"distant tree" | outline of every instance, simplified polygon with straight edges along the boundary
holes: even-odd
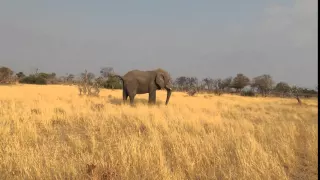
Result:
[[[313,94],[317,94],[318,92],[312,89],[300,87],[298,86],[295,86],[295,85],[291,87],[291,91],[289,92],[301,95],[302,94],[307,94],[311,95]]]
[[[301,88],[297,86],[293,85],[290,89],[290,91],[291,95],[295,97],[297,100],[299,105],[300,104],[301,106],[302,103],[300,97],[302,89],[303,88]]]
[[[24,77],[18,81],[21,83],[26,84],[36,84],[43,85],[47,84],[47,80],[44,78],[40,76],[37,76],[33,74],[32,73],[31,75]]]
[[[299,93],[301,90],[301,88],[295,85],[292,85],[290,89],[290,92],[293,93]]]
[[[52,72],[50,75],[50,78],[56,78],[56,73]]]
[[[204,86],[207,87],[208,90],[212,90],[213,89],[213,85],[214,83],[212,78],[206,77],[208,78],[204,78],[202,81],[204,82]]]
[[[37,74],[37,76],[45,79],[49,79],[50,75],[47,73],[41,72]]]
[[[200,81],[197,89],[199,90],[197,91],[209,90],[205,87],[207,87],[203,81],[204,80]]]
[[[298,96],[300,96],[303,90],[304,89],[300,87],[295,85],[292,85],[290,89],[290,91],[291,95]]]
[[[220,86],[223,91],[227,88],[229,88],[231,86],[232,78],[233,77],[228,77],[226,78],[221,81],[221,85]]]
[[[203,82],[205,87],[207,87],[208,90],[213,90],[217,92],[218,90],[220,93],[223,92],[226,88],[230,87],[231,81],[232,83],[232,78],[230,77],[223,79],[223,80],[219,78],[217,79],[213,79],[208,77],[206,78],[205,78],[201,81]]]
[[[319,94],[318,93],[316,90],[307,88],[300,88],[301,93],[304,94],[304,97],[311,97],[313,95]]]
[[[26,77],[26,76],[23,72],[19,72],[17,73],[16,74],[17,78],[20,79]]]
[[[276,92],[282,93],[282,96],[286,95],[285,94],[290,92],[290,85],[289,87],[288,83],[284,82],[280,82],[278,83],[277,83],[274,89]]]
[[[10,83],[13,75],[14,73],[10,68],[6,67],[0,67],[0,83]]]
[[[177,88],[181,90],[186,90],[187,84],[187,77],[183,76],[176,78],[175,83],[178,87]]]
[[[213,86],[215,90],[221,90],[221,87],[222,81],[219,77],[218,79],[214,79],[213,82]]]
[[[272,88],[274,82],[271,76],[266,74],[263,74],[263,75],[255,77],[256,78],[253,78],[251,85],[252,88],[257,88],[257,89],[262,95],[266,96],[268,92],[269,92],[273,89]]]
[[[42,81],[43,78],[46,82],[46,84],[49,83],[53,84],[56,80],[56,73],[52,73],[40,72],[36,72],[35,74],[31,74],[30,77],[32,76],[34,76],[36,78],[38,78],[42,80],[40,80],[38,80],[42,82],[43,80]],[[32,79],[33,77],[32,78],[31,78]]]
[[[74,74],[68,74],[67,78],[66,76],[66,81],[69,82],[73,82],[74,78],[75,78]]]
[[[214,93],[220,95],[221,95],[223,90],[222,86],[223,88],[222,83],[222,81],[219,77],[218,79],[214,79],[213,81]]]
[[[112,76],[111,76],[105,81],[103,81],[103,87],[109,89],[120,89],[122,88],[122,84],[120,79],[116,77]]]
[[[250,81],[249,78],[241,73],[238,73],[236,77],[232,80],[231,87],[235,88],[237,91],[238,92],[242,90],[245,86],[249,85]]]
[[[101,67],[100,73],[101,77],[106,78],[107,78],[112,74],[114,74],[114,70],[113,67],[103,67],[102,69]]]
[[[85,81],[90,84],[91,82],[92,84],[93,79],[94,81],[95,75],[93,73],[89,72],[86,71],[86,69],[84,73],[81,73],[80,77],[81,75],[81,79],[83,79]]]
[[[38,74],[39,68],[35,68],[35,73],[33,74],[37,75]]]
[[[192,88],[193,89],[198,89],[199,85],[198,79],[195,77],[188,77],[182,76],[177,78],[176,78],[174,82],[174,84],[178,87],[176,87],[177,89],[187,91]]]
[[[37,72],[40,70],[37,68],[35,68],[34,73],[33,73],[28,76],[27,76],[22,72],[17,73],[16,75],[19,80],[20,83],[29,84],[38,84],[45,85],[43,84],[53,83],[56,78],[56,73]]]
[[[109,89],[120,89],[122,88],[122,84],[121,80],[117,77],[113,76],[115,74],[114,69],[113,67],[104,67],[100,69],[100,74],[102,85],[103,87]]]
[[[49,77],[49,80],[51,84],[57,84],[58,82],[57,78],[56,73],[52,72]]]
[[[198,86],[198,81],[197,77],[187,77],[186,80],[187,87],[188,89],[195,88]]]
[[[94,79],[95,77],[95,75],[93,73],[89,72],[87,76],[88,80],[90,81]]]

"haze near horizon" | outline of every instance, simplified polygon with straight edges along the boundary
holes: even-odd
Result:
[[[123,74],[132,69],[150,70],[160,67],[170,72],[173,77],[184,76],[195,76],[201,79],[205,77],[220,78],[235,77],[237,73],[242,73],[251,78],[264,74],[270,74],[276,82],[282,81],[300,86],[313,88],[318,83],[317,74],[318,55],[317,50],[318,39],[317,30],[317,0],[290,1],[286,0],[255,1],[251,0],[239,1],[134,1],[86,1],[80,0],[60,1],[25,1],[5,0],[0,2],[0,66],[6,66],[11,68],[15,71],[23,71],[27,73],[36,67],[45,72],[55,72],[59,74],[72,73],[77,74],[86,69],[91,72],[98,73],[101,67],[109,66],[114,68],[117,73]]]

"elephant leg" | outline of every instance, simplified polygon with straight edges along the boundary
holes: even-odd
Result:
[[[135,96],[137,94],[129,94],[130,102],[131,105],[133,105]]]
[[[128,97],[128,95],[125,88],[124,90],[123,88],[123,102],[125,103]]]
[[[153,91],[149,92],[149,104],[155,104],[156,102],[156,91]]]

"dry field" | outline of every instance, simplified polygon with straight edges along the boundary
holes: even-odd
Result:
[[[26,85],[16,85],[14,86],[0,86],[0,179],[100,179],[129,179],[136,180],[153,179],[157,180],[204,179],[275,180],[298,179],[317,179],[318,173],[318,101],[314,99],[302,99],[303,105],[299,106],[294,99],[243,97],[228,95],[219,96],[199,94],[194,97],[189,97],[182,93],[173,92],[168,106],[164,105],[166,92],[157,92],[157,105],[147,106],[147,95],[138,95],[135,107],[121,104],[122,94],[120,90],[102,90],[99,97],[91,97],[79,96],[76,87],[55,85],[46,86]]]

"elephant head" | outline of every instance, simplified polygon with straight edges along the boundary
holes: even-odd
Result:
[[[172,90],[172,84],[171,79],[169,73],[161,69],[157,69],[156,72],[156,74],[155,81],[158,88],[159,89],[166,89],[167,91],[166,105],[168,104],[171,94]]]

